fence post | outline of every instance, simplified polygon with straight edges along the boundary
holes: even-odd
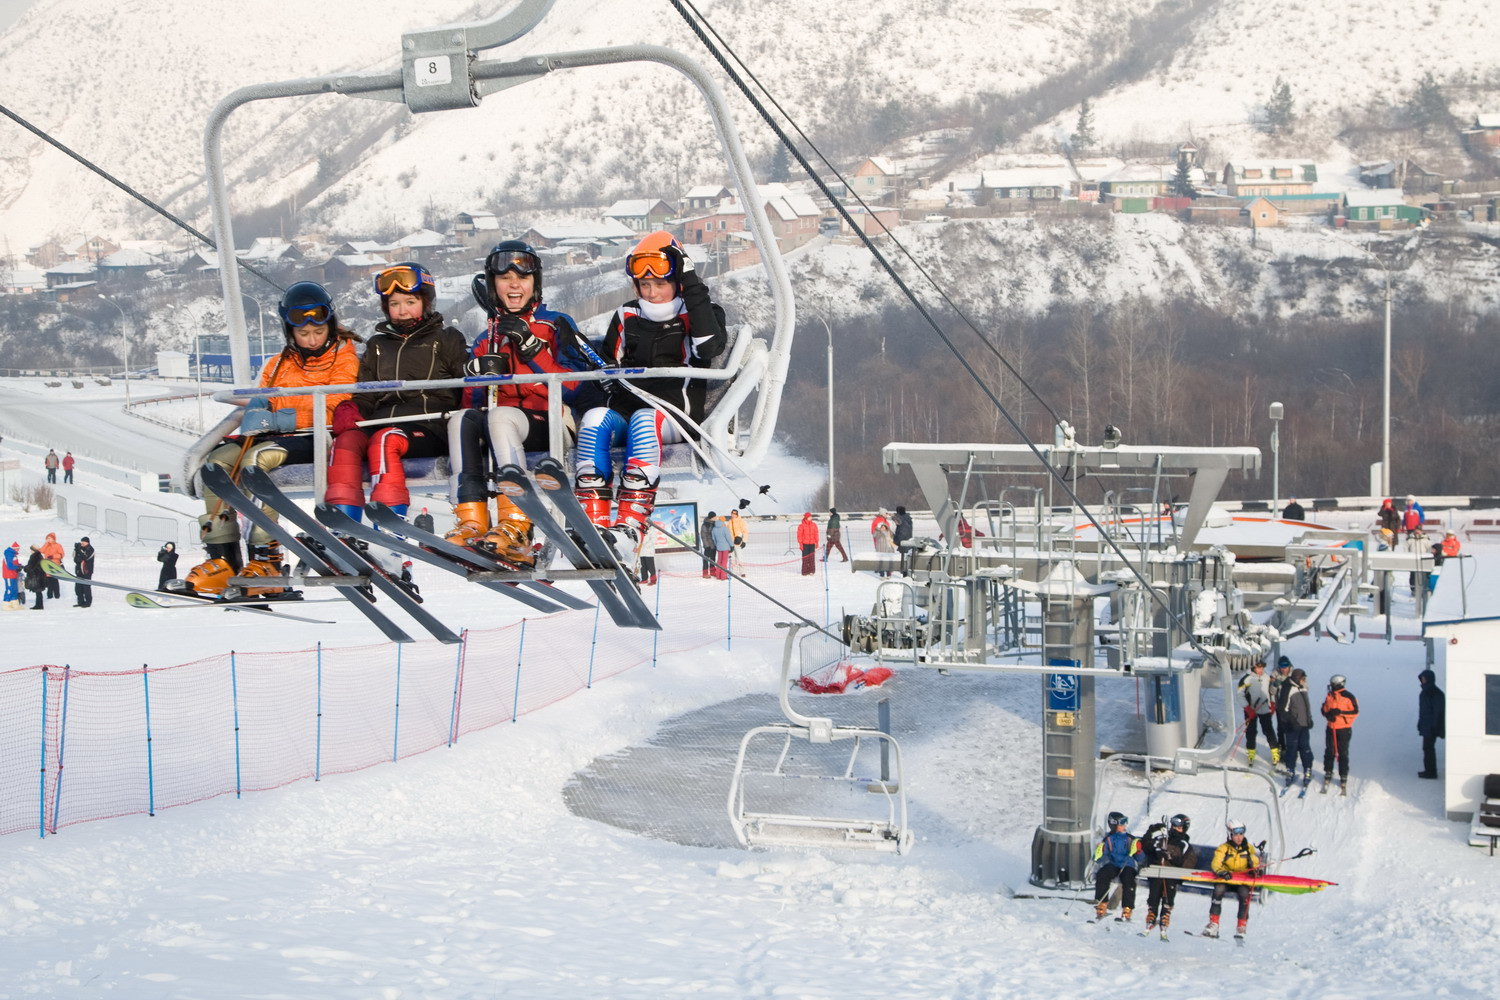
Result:
[[[399,743],[399,721],[402,650],[404,644],[395,643],[396,657],[395,702],[395,713],[393,729],[393,747],[392,758],[393,762],[398,759]]]
[[[152,748],[152,739],[150,719],[149,676],[147,664],[143,664],[142,669],[145,704],[145,717],[148,771],[148,815],[154,817],[154,764]]]
[[[661,629],[652,630],[652,668],[656,668],[657,662],[659,638]],[[658,575],[656,585],[655,603],[654,614],[660,624],[661,582],[662,577]]]
[[[516,670],[515,689],[513,699],[513,709],[512,722],[517,721],[521,670],[524,651],[524,642],[527,620],[523,617],[521,624],[521,631],[518,646],[518,656]],[[597,604],[596,606],[596,620],[597,618]]]
[[[321,641],[316,644],[316,711],[315,734],[315,781],[321,781],[321,728],[322,710],[321,706],[322,686],[322,670]]]
[[[57,760],[58,773],[54,788],[53,816],[50,831],[56,833],[59,819],[61,790],[64,765],[65,741],[70,682],[70,666],[65,663],[64,672],[61,717],[59,729],[59,742]]]
[[[448,746],[452,746],[457,737],[458,721],[459,695],[461,687],[462,670],[467,643],[468,630],[466,628],[461,634],[461,640],[458,650],[457,661],[455,667],[455,677],[450,716],[450,730]]]
[[[829,568],[830,560],[827,558],[830,553],[825,550],[825,556],[823,560],[823,573],[825,589],[825,626],[829,624],[831,620],[831,604],[830,589]]]
[[[236,788],[236,798],[240,800],[242,793],[241,759],[240,736],[240,725],[238,715],[237,688],[237,668],[235,651],[231,651],[230,656],[234,741]]]
[[[595,621],[593,627],[593,637],[591,643],[590,655],[586,681],[586,688],[591,688],[592,676],[597,645],[597,636],[600,614],[600,602],[596,601],[596,612]]]
[[[39,838],[45,838],[45,784],[47,749],[47,738],[48,668],[44,665],[41,669],[42,682],[41,701],[40,754],[38,803],[38,820]]]

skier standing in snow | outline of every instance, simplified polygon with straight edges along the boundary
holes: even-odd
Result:
[[[1310,735],[1313,722],[1306,680],[1306,672],[1300,668],[1294,668],[1286,685],[1286,710],[1282,733],[1284,741],[1283,760],[1288,770],[1287,788],[1296,782],[1297,764],[1300,759],[1304,775],[1304,790],[1311,784],[1313,758]]]
[[[896,548],[899,552],[902,543],[913,537],[913,524],[912,519],[904,506],[897,506],[894,518],[893,540]]]
[[[840,552],[843,562],[848,563],[848,555],[841,541],[841,518],[836,508],[830,507],[828,519],[825,530],[825,542],[823,558],[826,563],[834,548]]]
[[[1436,684],[1435,672],[1427,668],[1418,674],[1421,687],[1417,728],[1422,738],[1423,768],[1417,777],[1427,779],[1436,779],[1438,775],[1435,746],[1436,739],[1445,738],[1445,694]]]
[[[1245,676],[1238,687],[1245,702],[1245,741],[1248,763],[1253,765],[1257,758],[1257,724],[1264,734],[1272,756],[1273,765],[1280,762],[1280,755],[1273,723],[1273,713],[1269,679],[1264,660],[1257,659],[1250,673]]]
[[[1185,867],[1191,864],[1192,847],[1188,835],[1190,821],[1188,816],[1180,813],[1173,816],[1167,824],[1157,823],[1148,829],[1145,844],[1147,864],[1151,866]],[[1158,924],[1163,934],[1169,926],[1171,913],[1181,879],[1154,877],[1149,880],[1148,893],[1148,911],[1145,924],[1147,931]]]
[[[14,542],[3,551],[3,567],[0,567],[0,575],[3,579],[4,586],[3,603],[6,610],[20,610],[23,606],[20,597],[19,584],[22,571],[22,566],[19,560],[20,542]]]
[[[1259,875],[1262,871],[1262,862],[1254,846],[1246,839],[1246,826],[1234,819],[1226,823],[1228,838],[1215,850],[1211,867],[1216,876],[1225,880],[1236,874]],[[1245,884],[1232,884],[1221,881],[1214,884],[1208,924],[1203,932],[1204,937],[1219,938],[1219,924],[1223,898],[1232,888],[1238,899],[1236,938],[1243,938],[1247,927],[1252,886]]]
[[[806,576],[814,575],[816,571],[816,552],[818,544],[818,526],[813,520],[811,512],[805,512],[796,530],[796,539],[799,546],[801,557],[801,575]]]
[[[1270,680],[1271,701],[1276,723],[1277,740],[1276,744],[1279,751],[1277,759],[1284,766],[1288,761],[1287,729],[1287,701],[1291,693],[1291,678],[1292,662],[1287,656],[1283,655],[1279,657],[1275,671]]]
[[[367,458],[371,482],[370,499],[387,505],[403,517],[411,500],[402,459],[449,454],[447,419],[462,408],[462,393],[459,387],[362,393],[339,404],[332,417],[335,442],[328,472],[327,501],[357,519],[362,516],[365,499],[363,484],[364,468]],[[435,310],[436,288],[432,275],[420,263],[406,262],[390,265],[375,276],[374,284],[385,319],[367,341],[355,380],[373,382],[458,379],[465,376],[469,349],[463,333],[444,324],[443,315]],[[473,482],[451,478],[450,500],[456,503],[487,500],[482,481],[475,495]],[[416,418],[362,428],[356,425],[362,420],[385,420],[398,417]]]
[[[731,552],[733,545],[733,540],[727,518],[721,517],[715,519],[711,527],[711,535],[715,552],[715,565],[712,576],[716,579],[726,581],[729,577]]]
[[[894,553],[897,551],[893,531],[883,509],[872,522],[872,543],[876,552],[884,554]],[[884,578],[892,575],[887,571],[882,571],[879,575]]]
[[[74,575],[82,580],[90,579],[94,572],[96,554],[88,536],[84,536],[74,547],[73,553],[74,565]],[[76,607],[92,607],[92,586],[86,583],[75,583]]]
[[[620,367],[706,367],[723,351],[727,341],[723,309],[715,304],[689,258],[670,233],[659,231],[646,235],[626,258],[626,270],[638,295],[617,309],[610,319],[600,353],[606,365]],[[677,423],[678,417],[647,402],[624,385],[604,386],[607,401],[587,409],[581,417],[576,454],[576,496],[596,525],[621,529],[634,545],[653,510],[660,477],[663,445],[685,441],[693,428]],[[703,419],[706,389],[704,380],[673,378],[630,379],[630,384],[675,406],[695,422]],[[626,463],[621,475],[617,514],[611,519],[613,465],[611,450],[620,440],[626,443]]]
[[[174,543],[166,542],[158,552],[156,558],[161,564],[157,589],[162,592],[167,589],[168,582],[176,578],[176,568],[178,557]]]
[[[1348,757],[1353,724],[1359,713],[1358,700],[1345,688],[1346,678],[1342,675],[1334,675],[1329,681],[1327,694],[1321,708],[1321,713],[1327,721],[1325,732],[1325,749],[1323,766],[1325,779],[1322,791],[1326,793],[1331,783],[1336,759],[1342,793],[1347,794],[1349,763]]]
[[[460,501],[455,508],[456,526],[446,535],[450,541],[476,546],[520,565],[533,565],[533,523],[507,495],[496,494],[493,527],[490,516],[483,442],[487,439],[495,467],[510,463],[525,468],[527,451],[548,451],[550,442],[547,407],[550,390],[562,392],[565,445],[572,443],[574,424],[571,407],[590,384],[573,381],[550,387],[543,383],[517,383],[464,390],[468,408],[460,413],[449,430],[450,442],[456,442],[455,473],[459,478]],[[473,295],[488,317],[486,332],[474,342],[468,364],[470,374],[536,374],[575,371],[590,367],[582,349],[583,339],[570,316],[547,309],[542,302],[543,263],[533,248],[521,240],[499,242],[486,257],[484,273],[473,278]]]
[[[1378,512],[1376,531],[1380,538],[1383,548],[1394,549],[1401,527],[1401,517],[1394,508],[1393,498],[1385,498]]]
[[[1129,921],[1132,915],[1136,892],[1136,874],[1146,856],[1139,839],[1128,832],[1128,817],[1119,812],[1111,812],[1108,817],[1108,831],[1095,849],[1093,856],[1095,867],[1095,920],[1102,920],[1108,908],[1108,893],[1111,882],[1118,876],[1122,891],[1121,921]]]
[[[257,384],[262,388],[284,388],[347,384],[357,381],[359,337],[339,323],[327,290],[317,282],[301,281],[288,286],[278,305],[286,346],[265,362]],[[240,469],[253,466],[267,472],[288,464],[308,464],[314,460],[312,429],[315,421],[330,423],[337,407],[352,397],[346,393],[325,395],[321,412],[315,413],[313,395],[258,397],[249,401],[241,418],[240,432],[210,452],[204,464],[223,468],[237,482]],[[233,576],[280,577],[283,558],[279,541],[257,525],[250,533],[248,562],[242,558],[238,514],[206,487],[201,492],[205,512],[198,516],[200,541],[204,544],[208,560],[190,569],[181,582],[167,586],[209,595],[222,594]],[[284,588],[258,588],[250,593],[280,593]]]
[[[63,457],[61,464],[64,474],[63,482],[71,485],[74,481],[73,475],[76,461],[69,450]]]
[[[41,548],[42,558],[63,565],[65,557],[65,550],[58,541],[55,533],[49,532]],[[46,574],[46,595],[48,599],[61,599],[60,581],[54,576]]]
[[[716,551],[713,535],[713,527],[717,520],[717,514],[713,511],[709,511],[699,526],[699,536],[698,540],[701,554],[703,559],[702,578],[707,579],[715,575],[714,570],[716,562]]]
[[[55,484],[57,480],[57,472],[60,463],[59,459],[54,450],[50,449],[44,459],[44,466],[47,476],[47,482]]]
[[[742,551],[747,547],[748,531],[746,522],[738,509],[733,509],[726,518],[731,536],[732,547],[731,552],[731,566],[736,574],[744,576],[744,569]]]
[[[44,610],[44,597],[47,587],[47,575],[42,568],[41,563],[43,557],[39,546],[31,545],[28,560],[24,568],[25,587],[35,593],[35,602],[31,610]]]
[[[639,579],[643,587],[654,585],[658,582],[658,571],[656,557],[657,537],[659,533],[655,522],[651,522],[647,526],[640,543],[639,554]]]

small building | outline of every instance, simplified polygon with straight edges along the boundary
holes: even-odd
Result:
[[[676,213],[668,203],[660,199],[643,198],[617,201],[604,212],[604,217],[618,221],[637,233],[645,233],[662,229]]]
[[[1500,617],[1495,614],[1493,572],[1487,573],[1481,559],[1450,560],[1445,563],[1440,581],[1427,602],[1422,629],[1431,665],[1446,696],[1445,738],[1437,743],[1445,813],[1449,820],[1469,820],[1483,798],[1483,776],[1500,772],[1500,652]],[[1419,760],[1420,741],[1415,732],[1418,686],[1414,671],[1410,686],[1412,727],[1408,730],[1414,761]],[[1466,581],[1459,583],[1460,564]]]
[[[1421,208],[1407,204],[1401,191],[1397,189],[1377,189],[1345,192],[1342,204],[1342,215],[1349,224],[1362,224],[1383,229],[1408,227],[1420,224],[1423,212]]]
[[[97,264],[98,279],[102,282],[112,285],[136,285],[144,283],[148,272],[160,268],[161,262],[154,257],[140,250],[122,249],[103,257]]]
[[[0,293],[11,295],[20,295],[33,294],[47,288],[47,281],[45,273],[42,269],[28,265],[18,265],[7,269],[0,269]]]
[[[1500,113],[1484,113],[1476,116],[1472,125],[1461,132],[1461,139],[1465,148],[1470,154],[1479,156],[1492,155],[1500,146]]]
[[[1264,197],[1256,197],[1241,210],[1251,227],[1257,229],[1278,227],[1282,225],[1282,212],[1276,204]]]
[[[498,234],[500,227],[499,219],[494,213],[486,211],[458,212],[454,218],[452,229],[455,236],[468,243],[474,240],[498,242]]]
[[[1259,161],[1234,160],[1226,162],[1222,175],[1222,182],[1228,194],[1235,197],[1248,198],[1260,196],[1276,199],[1288,196],[1312,194],[1318,178],[1316,165],[1309,161]]]
[[[901,170],[892,160],[883,156],[873,156],[866,159],[853,173],[850,179],[853,193],[868,201],[871,197],[878,198],[889,193],[895,193],[901,185]]]
[[[695,185],[683,197],[682,202],[684,214],[698,214],[712,211],[723,201],[732,197],[732,192],[722,184]]]
[[[1134,163],[1126,164],[1099,179],[1100,199],[1105,203],[1118,202],[1124,199],[1159,199],[1169,196],[1177,173],[1177,164],[1167,163]],[[1189,177],[1195,190],[1202,191],[1207,185],[1207,179],[1203,170],[1198,167],[1189,167]]]
[[[1020,201],[1058,201],[1071,191],[1074,179],[1071,169],[1064,163],[1060,165],[1014,167],[982,171],[981,179],[982,189],[985,195],[992,199]]]
[[[636,232],[614,218],[578,223],[549,223],[536,225],[526,231],[521,238],[538,249],[556,247],[567,241],[595,241],[620,244],[633,243],[637,236]]]
[[[56,289],[63,286],[75,286],[80,282],[93,282],[97,275],[97,268],[92,259],[74,259],[65,261],[47,269],[45,273],[48,289]]]

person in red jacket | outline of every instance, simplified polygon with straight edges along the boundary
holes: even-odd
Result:
[[[1337,759],[1342,794],[1347,795],[1349,764],[1348,756],[1353,724],[1359,713],[1358,702],[1354,695],[1345,688],[1346,678],[1342,675],[1334,675],[1329,682],[1327,695],[1320,711],[1327,721],[1325,737],[1324,772],[1325,779],[1322,791],[1326,793],[1330,787],[1334,765]]]
[[[818,546],[819,536],[818,526],[813,519],[813,515],[809,512],[805,512],[802,521],[798,526],[796,536],[801,552],[801,576],[815,575],[816,570],[816,551]]]
[[[64,477],[63,481],[66,485],[74,482],[73,473],[76,461],[69,450],[62,459],[61,466],[64,472]]]

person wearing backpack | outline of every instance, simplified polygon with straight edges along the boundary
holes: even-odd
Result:
[[[1227,881],[1234,875],[1258,875],[1263,872],[1262,861],[1254,845],[1247,839],[1245,824],[1231,818],[1225,825],[1229,836],[1215,851],[1211,865],[1212,871],[1221,881],[1215,883],[1212,895],[1209,922],[1202,933],[1203,937],[1218,938],[1220,915],[1223,897],[1232,888],[1238,899],[1236,938],[1243,939],[1247,927],[1252,885]]]
[[[1357,698],[1346,689],[1346,678],[1342,674],[1331,677],[1328,686],[1328,693],[1320,711],[1327,721],[1325,732],[1324,776],[1325,780],[1321,791],[1326,794],[1331,784],[1335,760],[1337,760],[1342,795],[1348,795],[1349,749],[1352,736],[1352,727],[1359,712]]]
[[[1178,813],[1166,823],[1153,824],[1148,830],[1145,841],[1147,864],[1171,867],[1188,867],[1194,852],[1188,836],[1191,821],[1187,815]],[[1170,917],[1181,879],[1154,877],[1149,880],[1148,895],[1148,909],[1145,926],[1148,931],[1158,924],[1164,935],[1170,923]]]

